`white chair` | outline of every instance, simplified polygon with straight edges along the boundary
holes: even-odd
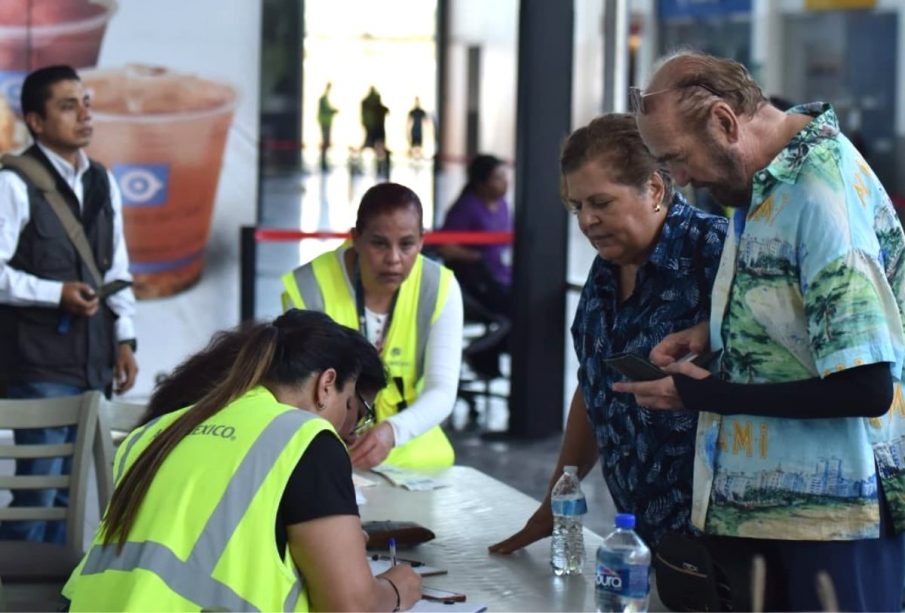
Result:
[[[94,457],[97,485],[98,505],[102,516],[112,496],[114,487],[113,465],[116,447],[123,441],[127,434],[140,424],[146,412],[145,405],[101,398],[97,423],[97,434],[94,446]]]
[[[36,445],[0,444],[0,458],[13,460],[60,457],[71,457],[70,475],[50,476],[0,476],[0,490],[69,489],[69,507],[0,507],[0,522],[27,521],[66,521],[66,543],[61,545],[23,541],[0,541],[0,577],[2,581],[4,606],[11,610],[55,610],[60,604],[60,589],[80,560],[83,553],[85,510],[92,450],[97,432],[99,407],[101,396],[99,392],[87,392],[79,396],[24,400],[0,399],[0,428],[11,430],[68,426],[76,426],[76,439],[72,444]]]

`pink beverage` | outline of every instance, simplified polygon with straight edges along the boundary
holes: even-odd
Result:
[[[3,118],[3,111],[19,111],[19,95],[22,82],[29,71],[54,64],[67,64],[78,69],[95,65],[108,21],[117,8],[117,0],[0,0],[0,95],[6,104],[0,104],[0,123]],[[7,138],[13,138],[0,129],[0,150],[6,149]]]
[[[81,79],[93,93],[94,136],[87,152],[113,172],[123,197],[124,227],[136,295],[140,298],[162,297],[179,292],[200,280],[224,150],[236,100],[236,91],[228,85],[157,67],[134,65],[119,69],[84,71]]]

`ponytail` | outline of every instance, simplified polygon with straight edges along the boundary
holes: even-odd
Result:
[[[195,404],[180,416],[168,427],[158,434],[132,465],[116,488],[103,520],[102,539],[105,544],[116,543],[118,554],[122,549],[136,518],[141,504],[158,470],[172,450],[199,425],[254,387],[263,382],[273,363],[281,331],[271,324],[258,326],[251,333],[248,340],[222,382],[216,385]]]
[[[339,325],[323,312],[290,309],[271,324],[244,326],[219,334],[205,350],[189,358],[158,386],[155,395],[159,400],[155,407],[161,411],[174,410],[173,403],[183,401],[191,406],[153,439],[137,458],[117,485],[103,520],[101,535],[103,544],[115,543],[121,552],[157,471],[176,446],[198,426],[257,385],[301,386],[311,376],[331,368],[336,371],[335,385],[338,389],[352,380],[362,393],[375,393],[386,385],[386,374],[375,348],[356,330]]]

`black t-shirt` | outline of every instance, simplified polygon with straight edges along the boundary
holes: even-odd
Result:
[[[287,526],[323,517],[335,515],[359,515],[351,476],[352,470],[350,458],[346,449],[333,433],[324,431],[314,437],[293,472],[283,493],[276,520],[276,543],[281,559],[285,553],[287,542]]]

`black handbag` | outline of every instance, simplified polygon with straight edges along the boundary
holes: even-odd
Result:
[[[675,534],[667,534],[661,540],[654,553],[653,564],[655,570],[658,595],[665,606],[674,611],[725,611],[732,610],[731,595],[728,583],[719,568],[715,565],[707,548],[701,539]]]

